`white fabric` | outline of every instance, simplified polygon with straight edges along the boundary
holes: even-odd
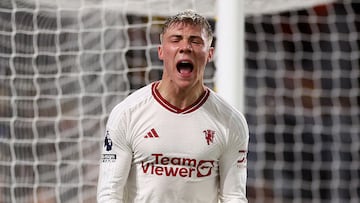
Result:
[[[208,89],[204,95],[192,106],[184,110],[178,109],[165,101],[156,90],[157,83],[153,83],[132,94],[113,109],[109,117],[106,129],[104,146],[100,166],[100,172],[98,188],[98,202],[127,202],[146,203],[150,202],[159,203],[189,203],[194,202],[198,203],[237,202],[246,202],[246,158],[248,142],[248,127],[243,115],[228,105],[212,91]]]

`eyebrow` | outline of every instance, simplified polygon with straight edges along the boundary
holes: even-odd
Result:
[[[191,35],[190,34],[189,39],[200,39],[204,41],[204,40],[201,36],[195,35]],[[174,35],[170,35],[169,38],[184,38],[183,35],[177,34],[172,34]]]

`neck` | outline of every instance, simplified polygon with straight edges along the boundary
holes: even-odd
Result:
[[[171,104],[180,109],[184,109],[195,103],[203,94],[205,91],[205,86],[201,85],[196,85],[191,87],[185,88],[178,88],[174,86],[170,85],[165,85],[163,81],[160,81],[158,86],[157,89],[163,98]]]

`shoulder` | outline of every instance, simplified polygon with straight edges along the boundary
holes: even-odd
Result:
[[[228,103],[225,99],[212,90],[210,90],[210,94],[209,98],[207,103],[206,101],[206,107],[208,111],[221,121],[222,121],[225,126],[229,129],[231,129],[235,131],[240,131],[239,133],[243,135],[248,136],[248,125],[245,116],[237,109],[233,106]]]
[[[215,111],[216,109],[219,114],[227,115],[225,116],[243,117],[243,114],[237,109],[233,106],[228,103],[227,101],[214,91],[210,89],[209,88],[210,93],[208,105],[209,103],[211,109],[212,107]]]
[[[152,84],[143,87],[135,91],[120,102],[113,108],[109,116],[109,123],[120,120],[127,112],[131,111],[131,109],[145,101],[151,98],[152,98],[152,94],[151,90]]]

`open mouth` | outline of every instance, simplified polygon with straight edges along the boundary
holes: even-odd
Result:
[[[176,66],[179,73],[191,73],[193,70],[193,66],[194,68],[193,64],[189,61],[179,61]]]

